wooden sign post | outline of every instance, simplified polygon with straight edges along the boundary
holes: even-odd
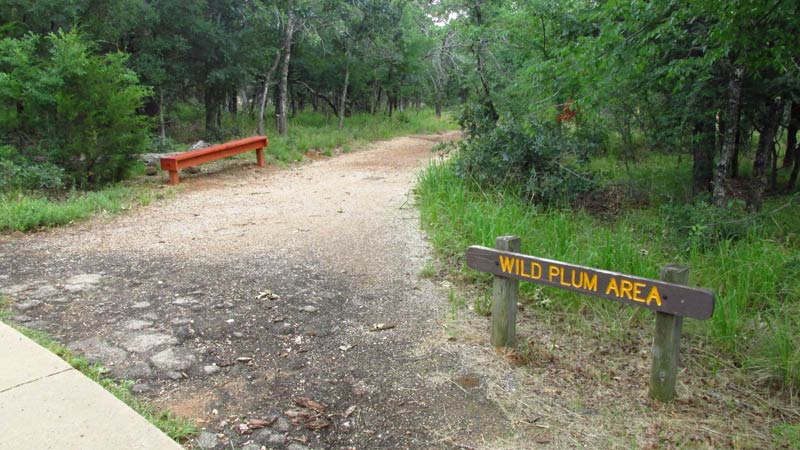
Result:
[[[708,290],[688,287],[688,269],[672,265],[662,268],[660,281],[520,254],[521,244],[520,238],[515,236],[497,237],[495,249],[479,246],[468,247],[466,254],[467,264],[470,268],[494,274],[494,283],[492,313],[492,346],[512,346],[516,340],[515,332],[518,291],[518,279],[616,301],[633,306],[648,308],[656,312],[656,327],[653,345],[650,388],[649,392],[652,397],[665,402],[674,399],[681,331],[683,317],[705,320],[712,316],[714,308],[714,295]]]

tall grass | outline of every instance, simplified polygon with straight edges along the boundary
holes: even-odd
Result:
[[[464,269],[464,250],[470,245],[493,246],[496,236],[513,234],[522,237],[522,252],[548,258],[652,278],[657,278],[660,267],[669,262],[687,264],[691,270],[691,284],[711,289],[716,295],[716,312],[709,322],[688,321],[687,332],[707,341],[726,359],[736,366],[743,367],[760,382],[776,382],[791,389],[800,387],[800,290],[797,281],[800,277],[800,257],[798,251],[800,204],[792,204],[776,213],[745,218],[744,234],[712,240],[688,237],[685,243],[676,241],[686,231],[671,229],[682,225],[665,220],[665,208],[659,203],[683,195],[684,184],[652,185],[650,193],[651,207],[628,211],[615,219],[598,219],[581,210],[546,209],[522,199],[511,190],[484,190],[457,174],[450,163],[434,163],[420,175],[417,191],[423,223],[436,250],[471,281],[486,282],[489,276]],[[520,287],[523,298],[542,298],[537,292],[544,292],[551,307],[594,311],[598,318],[609,321],[630,321],[637,313],[611,302],[590,301],[568,292],[522,283]],[[783,198],[770,200],[764,210],[773,209],[787,201]],[[694,230],[711,229],[706,223],[690,223]],[[611,167],[613,162],[597,162],[595,167]],[[639,174],[655,174],[645,167]],[[702,222],[702,214],[693,218]],[[653,162],[664,164],[660,157]]]

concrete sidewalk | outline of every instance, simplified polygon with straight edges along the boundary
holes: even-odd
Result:
[[[47,449],[70,450],[97,450],[150,449],[181,450],[180,446],[118,399],[55,355],[25,337],[0,321],[0,450],[40,450]]]

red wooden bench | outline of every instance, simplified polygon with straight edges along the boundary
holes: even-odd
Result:
[[[257,158],[257,166],[262,167],[265,165],[263,153],[263,148],[268,147],[268,140],[266,136],[257,136],[233,141],[222,144],[182,153],[160,159],[161,169],[169,172],[169,185],[175,185],[179,184],[179,170],[241,153],[248,151],[255,150]]]

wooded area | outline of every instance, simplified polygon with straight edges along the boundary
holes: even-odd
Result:
[[[131,154],[146,150],[151,135],[163,142],[169,139],[172,113],[183,104],[203,108],[205,138],[212,140],[265,130],[265,116],[282,136],[287,133],[287,117],[308,108],[337,116],[340,126],[352,112],[391,113],[413,106],[431,105],[439,115],[444,108],[465,105],[460,121],[469,133],[465,165],[489,180],[517,173],[529,196],[544,198],[581,187],[580,171],[565,162],[568,155],[579,161],[601,152],[616,151],[632,165],[641,151],[685,152],[692,160],[695,193],[713,190],[714,203],[724,207],[738,188],[746,187],[748,208],[759,211],[765,190],[795,189],[800,163],[796,136],[798,127],[798,5],[784,1],[693,2],[685,6],[671,1],[631,2],[456,0],[406,1],[350,0],[215,1],[135,0],[5,0],[0,3],[0,100],[5,108],[0,118],[5,172],[11,173],[10,160],[40,175],[18,175],[19,183],[46,186],[66,170],[68,185],[91,185],[124,178]],[[241,114],[257,117],[257,130],[225,129],[223,119]],[[735,181],[745,171],[738,162],[746,157],[752,177],[746,182]],[[781,186],[778,174],[784,167],[789,173]]]

